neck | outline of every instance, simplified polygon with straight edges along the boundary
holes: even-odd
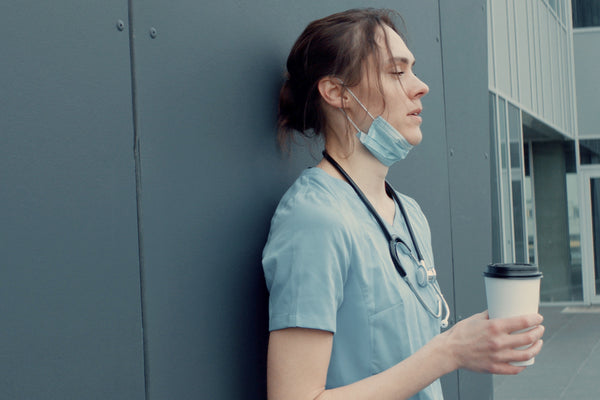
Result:
[[[379,205],[390,200],[385,190],[385,180],[389,168],[382,164],[357,140],[353,144],[355,149],[348,156],[348,150],[342,150],[337,146],[328,144],[324,147],[328,153],[346,172],[355,182],[377,209]],[[343,176],[324,158],[317,166],[332,176],[341,180],[345,180]]]

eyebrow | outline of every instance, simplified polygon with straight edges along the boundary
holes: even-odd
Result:
[[[412,60],[412,64],[410,61],[407,57],[393,57],[392,59],[391,57],[390,63],[398,63],[406,65],[410,65],[412,68],[416,64],[416,60]]]

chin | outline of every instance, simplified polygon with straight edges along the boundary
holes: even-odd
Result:
[[[419,130],[415,132],[411,132],[410,134],[405,136],[406,140],[412,145],[415,146],[421,143],[421,142],[423,138],[421,130],[419,128]]]

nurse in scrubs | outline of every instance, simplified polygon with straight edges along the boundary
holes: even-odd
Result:
[[[430,90],[413,72],[415,60],[394,22],[400,17],[390,10],[348,10],[311,22],[294,44],[287,62],[287,79],[281,90],[279,108],[279,137],[284,142],[296,132],[309,136],[321,136],[325,146],[324,158],[314,167],[304,171],[282,198],[273,217],[268,240],[263,253],[263,267],[269,294],[268,399],[443,399],[439,377],[460,368],[496,374],[517,374],[526,367],[513,366],[510,362],[527,360],[538,354],[542,346],[542,318],[539,314],[489,321],[486,311],[465,319],[441,333],[444,322],[443,297],[434,278],[419,284],[420,259],[430,274],[434,264],[428,222],[415,200],[386,186],[385,181],[390,166],[399,161],[422,139],[421,126],[422,99]],[[395,254],[406,275],[405,279],[397,272],[384,231],[400,239],[405,246]],[[524,333],[510,333],[530,328]]]

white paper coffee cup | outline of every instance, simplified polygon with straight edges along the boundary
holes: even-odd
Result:
[[[540,281],[542,276],[536,265],[530,264],[489,264],[484,274],[488,310],[490,319],[497,318],[502,318],[537,313],[539,308]],[[534,364],[535,358],[526,361],[510,363],[516,366],[525,366]],[[523,349],[530,346],[525,346],[517,349]]]

